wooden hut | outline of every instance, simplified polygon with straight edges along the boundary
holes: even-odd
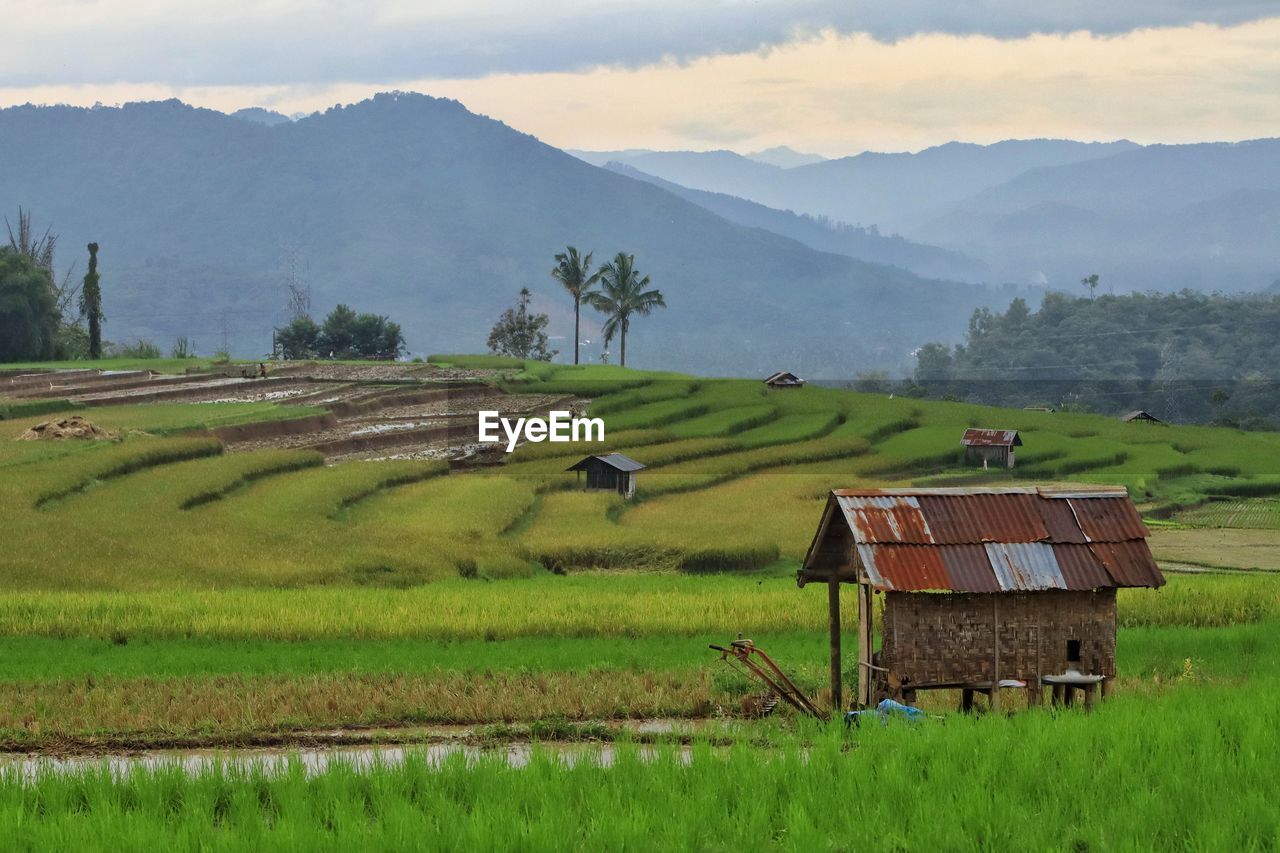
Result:
[[[995,467],[1013,468],[1015,464],[1015,447],[1022,446],[1023,442],[1016,430],[985,429],[970,428],[965,430],[961,442],[965,449],[965,460],[971,464],[980,464],[982,468]]]
[[[647,466],[620,453],[609,454],[588,456],[566,470],[578,472],[580,481],[582,472],[586,473],[586,490],[615,491],[627,498],[634,497],[636,484],[636,473]]]
[[[1121,419],[1125,423],[1138,422],[1163,423],[1164,422],[1145,410],[1134,410],[1122,416]]]
[[[805,381],[794,374],[786,371],[782,371],[773,374],[763,380],[766,385],[770,388],[780,389],[785,388],[799,388],[804,386]]]
[[[997,706],[1002,680],[1024,681],[1037,702],[1041,685],[1070,672],[1091,680],[1105,696],[1115,672],[1116,587],[1160,587],[1165,581],[1146,544],[1147,530],[1124,488],[1083,486],[1066,488],[973,488],[833,491],[798,576],[799,585],[820,581],[828,587],[833,701],[841,708],[840,583],[857,585],[858,655],[857,705],[868,706],[885,694],[910,701],[917,690],[946,688],[988,692]],[[873,595],[884,594],[882,649],[873,650]]]

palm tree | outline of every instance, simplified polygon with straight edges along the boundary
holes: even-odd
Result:
[[[606,345],[617,334],[621,335],[620,364],[625,367],[626,339],[632,315],[647,316],[656,308],[665,308],[666,304],[659,290],[646,290],[650,283],[649,276],[640,277],[634,268],[634,256],[619,252],[613,261],[601,267],[597,274],[601,283],[601,290],[586,294],[585,301],[592,307],[606,314],[608,318],[603,328]]]
[[[566,252],[554,255],[557,265],[551,272],[551,276],[561,282],[570,295],[574,298],[575,321],[574,336],[575,341],[574,364],[579,364],[580,320],[580,307],[582,302],[599,279],[599,273],[591,273],[592,253],[589,252],[582,258],[575,247],[567,246]]]

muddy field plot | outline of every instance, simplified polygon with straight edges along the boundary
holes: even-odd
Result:
[[[486,389],[452,393],[427,401],[402,405],[392,405],[375,413],[344,416],[333,414],[310,423],[305,431],[296,431],[293,422],[265,424],[246,438],[239,438],[231,431],[222,437],[230,453],[271,449],[317,449],[332,461],[344,459],[432,459],[474,455],[476,414],[483,409],[497,410],[507,417],[546,412],[553,408],[586,404],[560,395],[503,395]],[[354,405],[368,405],[378,400],[367,395],[351,401]],[[389,389],[385,392],[393,402],[403,389]]]

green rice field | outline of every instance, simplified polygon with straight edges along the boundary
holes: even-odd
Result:
[[[919,849],[949,838],[980,849],[1268,849],[1277,839],[1275,763],[1280,666],[1280,549],[1280,435],[1207,428],[1135,425],[1097,416],[995,409],[814,387],[774,392],[756,382],[443,355],[435,363],[501,369],[495,381],[508,391],[587,396],[608,428],[602,445],[527,444],[498,467],[458,474],[441,461],[326,462],[307,449],[227,453],[208,428],[316,412],[266,403],[158,404],[78,410],[122,438],[83,444],[11,440],[48,413],[0,421],[0,748],[89,757],[87,764],[28,777],[0,761],[0,818],[9,846],[370,849]],[[1039,710],[961,718],[949,693],[928,696],[929,720],[915,725],[815,726],[785,713],[763,722],[742,721],[758,689],[722,665],[706,645],[748,635],[773,654],[819,704],[827,703],[825,594],[796,587],[795,573],[832,487],[1053,482],[1121,483],[1151,520],[1156,555],[1207,573],[1171,574],[1164,589],[1120,591],[1117,695],[1090,714]],[[299,747],[339,732],[338,742],[419,741],[444,724],[474,727],[470,747],[504,742],[515,728],[551,739],[517,767],[502,749],[438,757],[422,751],[376,766],[150,768],[120,771],[99,767],[94,756],[157,748]],[[606,449],[643,461],[636,500],[579,490],[569,464]],[[1020,429],[1025,443],[1013,472],[964,467],[958,437],[967,426]],[[647,718],[698,720],[701,734],[676,738],[638,734]]]

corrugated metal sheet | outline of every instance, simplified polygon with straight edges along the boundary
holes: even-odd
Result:
[[[976,544],[938,546],[952,584],[951,590],[965,592],[990,593],[999,592],[1001,588],[984,545]]]
[[[954,588],[943,561],[941,548],[924,545],[896,545],[892,546],[858,545],[857,550],[864,569],[876,588],[900,591],[948,590]]]
[[[1043,543],[992,543],[985,544],[985,549],[996,577],[1003,591],[1031,591],[1051,589],[1067,589],[1066,584],[1051,545]]]
[[[1087,539],[1079,524],[1068,500],[1051,498],[1037,500],[1037,509],[1048,533],[1048,542],[1083,544]]]
[[[970,428],[965,430],[962,439],[962,444],[969,446],[999,446],[1010,447],[1023,445],[1016,430],[1003,430]]]
[[[1021,542],[1035,542],[1049,540],[1049,534],[1037,506],[1043,500],[1033,494],[926,495],[922,494],[916,499],[924,518],[936,542],[948,544],[979,543],[990,541]]]
[[[1083,590],[1103,588],[1116,585],[1112,577],[1088,545],[1076,544],[1056,544],[1052,546],[1060,569],[1068,589]]]
[[[1159,586],[1165,582],[1144,541],[1148,531],[1124,491],[1113,487],[1025,488],[978,489],[834,490],[827,512],[836,504],[847,525],[843,530],[830,525],[814,542],[804,564],[807,570],[818,558],[821,543],[835,535],[852,537],[871,585],[888,590],[948,590],[974,592],[1023,591],[1054,589],[1086,590],[1114,586]]]
[[[1112,542],[1147,538],[1149,532],[1132,503],[1127,497],[1101,497],[1087,499],[1073,498],[1067,499],[1076,517],[1079,527],[1090,542]]]
[[[865,496],[838,497],[837,499],[857,542],[864,543],[932,544],[935,540],[915,497]]]
[[[1164,585],[1165,581],[1152,556],[1145,540],[1120,542],[1096,543],[1089,544],[1090,549],[1105,567],[1117,586],[1142,587],[1158,587]]]

